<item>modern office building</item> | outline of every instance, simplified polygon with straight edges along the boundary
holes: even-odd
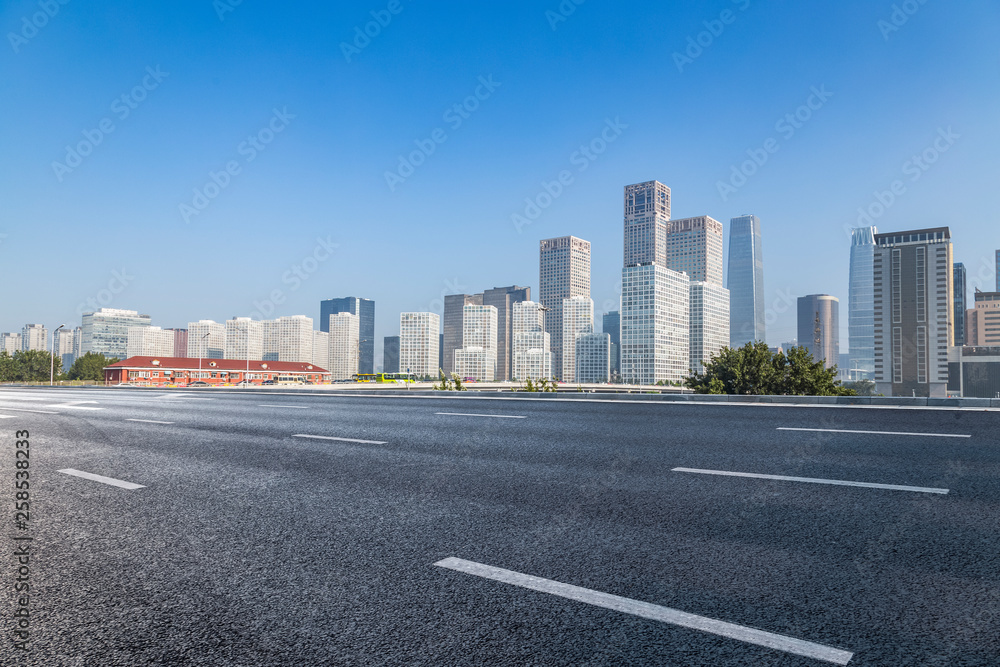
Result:
[[[346,311],[342,311],[330,315],[328,323],[329,343],[329,369],[332,380],[348,380],[359,373],[360,347],[360,316]]]
[[[249,317],[237,317],[226,321],[225,326],[226,335],[225,342],[225,350],[223,358],[233,360],[263,360],[264,348],[264,338],[265,326],[263,322]]]
[[[965,312],[968,306],[967,297],[967,274],[966,269],[963,263],[955,263],[953,269],[954,305],[953,324],[954,328],[953,335],[953,340],[955,345],[960,345],[964,344],[966,327],[965,320]]]
[[[138,356],[159,357],[172,358],[174,349],[174,335],[173,331],[151,326],[137,326],[128,328],[127,333],[126,358]]]
[[[966,310],[966,331],[963,338],[966,345],[979,347],[990,346],[1000,346],[1000,292],[984,292],[976,290],[974,297],[974,308]]]
[[[187,358],[195,358],[221,359],[225,357],[226,340],[226,325],[210,320],[201,320],[197,322],[189,322],[187,327],[188,331],[188,341]]]
[[[317,331],[313,330],[313,354],[311,362],[314,365],[325,369],[329,368],[330,350],[330,336],[329,332]]]
[[[873,262],[875,370],[876,391],[888,396],[946,397],[948,377],[948,349],[953,344],[953,254],[950,231],[947,227],[875,234],[876,249]]]
[[[384,336],[383,355],[383,372],[388,373],[400,373],[400,336]]]
[[[710,361],[712,357],[719,354],[723,348],[729,345],[730,292],[720,284],[698,281],[690,282],[690,356],[691,372],[704,373],[704,365]]]
[[[553,370],[553,377],[560,380],[563,376],[562,361],[563,352],[562,335],[563,323],[562,314],[563,300],[577,296],[590,297],[591,242],[570,236],[556,238],[548,239],[540,241],[540,278],[539,282],[540,302],[547,310],[545,314],[545,330],[550,336]]]
[[[16,352],[22,351],[22,337],[20,333],[14,333],[6,332],[0,335],[0,340],[2,340],[2,350],[7,352],[11,356]]]
[[[611,311],[602,315],[602,331],[610,335],[610,366],[613,379],[619,376],[621,368],[620,365],[621,357],[620,353],[621,345],[621,324],[620,311]]]
[[[38,324],[27,324],[22,328],[21,339],[22,351],[30,351],[35,350],[44,351],[48,351],[49,347],[48,336],[48,330],[44,325]]]
[[[463,347],[455,352],[455,371],[462,379],[473,379],[477,381],[492,381],[496,380],[497,340],[497,311],[495,307],[486,305],[468,305],[464,307]]]
[[[666,252],[667,248],[667,223],[671,217],[670,188],[656,180],[624,186],[624,247],[623,266],[633,266],[642,264],[655,263],[663,267],[667,266]]]
[[[574,381],[581,383],[606,383],[610,381],[610,335],[605,333],[597,333],[589,332],[576,337],[574,361],[575,365],[574,374]]]
[[[375,300],[353,297],[343,297],[330,299],[321,301],[320,324],[320,330],[329,332],[329,316],[337,313],[346,312],[359,316],[360,355],[358,372],[368,374],[374,373],[375,325]]]
[[[82,317],[82,332],[81,355],[92,353],[102,354],[107,358],[126,359],[127,345],[127,332],[129,327],[138,326],[150,326],[151,317],[133,310],[101,308],[96,311],[84,313]]]
[[[852,380],[871,379],[874,373],[874,299],[873,270],[876,226],[853,228],[850,260],[848,302],[849,368]]]
[[[311,363],[314,357],[313,347],[314,341],[313,319],[304,315],[282,317],[272,320],[262,322],[263,328],[264,350],[263,359],[268,360]]]
[[[762,254],[762,239],[760,219],[753,215],[744,215],[731,219],[727,286],[730,292],[730,347],[741,347],[748,342],[766,340],[763,259]]]
[[[186,358],[188,349],[188,329],[167,329],[174,334],[174,352],[171,356],[175,358]]]
[[[429,312],[405,312],[400,314],[399,372],[411,373],[419,377],[429,376],[437,379],[441,367],[439,355],[439,347],[441,318],[438,314]]]
[[[446,295],[444,299],[443,322],[443,344],[441,360],[441,368],[449,378],[455,370],[455,351],[462,348],[463,344],[464,309],[466,305],[484,305],[483,294],[460,294]],[[438,368],[433,375],[437,376]]]
[[[526,301],[514,304],[512,311],[513,356],[512,379],[519,381],[547,379],[551,377],[550,335],[544,331],[544,307],[537,302]]]
[[[646,264],[637,266],[625,267],[622,272],[621,327],[622,381],[634,384],[654,384],[660,381],[679,382],[687,376],[690,365],[690,282],[686,274],[676,272],[656,264]]]
[[[816,362],[823,362],[827,369],[839,364],[839,300],[831,295],[819,294],[799,297],[797,301],[797,336],[800,343],[807,348]]]
[[[562,333],[563,348],[562,359],[562,374],[561,379],[566,382],[578,381],[576,374],[576,352],[577,348],[576,341],[578,337],[594,332],[593,321],[593,301],[588,297],[576,296],[563,300],[562,318],[563,322]]]
[[[688,218],[672,220],[666,224],[666,267],[672,270],[687,273],[691,282],[705,282],[723,287],[723,224],[707,215]]]
[[[512,307],[514,303],[527,301],[531,301],[530,288],[513,285],[508,287],[498,287],[482,292],[482,305],[494,306],[497,310],[498,317],[497,324],[497,360],[496,381],[507,381],[511,378],[512,350]]]
[[[75,346],[75,334],[73,329],[62,328],[54,332],[54,343],[53,354],[61,359],[63,371],[67,371],[71,367],[74,362],[76,357]]]

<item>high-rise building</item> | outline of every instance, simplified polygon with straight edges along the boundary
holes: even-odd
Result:
[[[1000,292],[983,292],[977,289],[974,295],[974,308],[966,311],[966,325],[967,329],[964,337],[966,345],[979,347],[990,346],[1000,346]]]
[[[663,267],[667,266],[666,247],[667,223],[670,219],[670,188],[656,180],[624,186],[624,249],[623,266],[627,267],[654,262]]]
[[[512,311],[513,357],[512,378],[519,381],[547,379],[551,377],[550,335],[544,331],[544,307],[535,302],[525,301],[514,304]]]
[[[873,269],[876,227],[872,226],[853,229],[850,259],[849,289],[848,296],[849,305],[848,320],[850,372],[853,380],[871,379],[874,372],[874,302]]]
[[[512,324],[512,307],[514,303],[531,300],[530,287],[520,287],[515,285],[507,287],[497,287],[483,292],[482,299],[483,305],[490,305],[496,307],[498,316],[497,327],[497,360],[496,381],[506,381],[510,379],[511,368]]]
[[[48,340],[48,332],[45,326],[40,324],[27,324],[22,328],[21,337],[22,351],[30,351],[35,350],[48,351],[49,347]]]
[[[9,355],[13,356],[15,352],[21,352],[21,334],[17,333],[2,333],[3,345],[3,350]]]
[[[188,329],[167,329],[173,332],[174,338],[174,353],[170,356],[177,358],[186,358],[188,355]]]
[[[744,215],[731,219],[729,254],[728,287],[730,291],[730,347],[737,348],[749,342],[766,340],[764,285],[761,226],[759,218],[753,215]]]
[[[282,317],[269,321],[263,321],[263,360],[312,363],[314,355],[313,350],[314,339],[313,320],[304,315]]]
[[[624,267],[622,275],[621,326],[622,380],[628,384],[654,384],[660,381],[680,382],[687,376],[690,365],[690,289],[688,276],[656,264]]]
[[[666,228],[666,267],[672,270],[687,273],[691,282],[705,282],[722,287],[724,283],[723,278],[723,224],[707,215],[668,221]]]
[[[621,360],[620,350],[621,348],[621,324],[620,311],[611,311],[604,314],[602,318],[602,331],[610,335],[610,369],[613,377],[619,376],[621,368],[620,364]]]
[[[232,360],[262,360],[264,353],[264,340],[265,326],[263,322],[249,317],[238,317],[226,321],[225,326],[226,333],[224,358]]]
[[[947,227],[875,234],[876,247],[873,266],[875,370],[876,391],[887,396],[947,397],[948,349],[953,343],[953,254],[950,231]]]
[[[578,336],[575,341],[575,351],[574,360],[575,364],[574,381],[580,383],[607,383],[610,378],[610,335],[605,333],[596,333],[590,332]]]
[[[497,342],[497,311],[495,307],[484,305],[466,305],[464,309],[463,324],[463,347],[455,352],[455,372],[462,378],[473,378],[479,381],[494,381],[496,376]]]
[[[188,331],[188,339],[187,358],[193,358],[224,359],[226,344],[226,325],[210,320],[201,320],[197,322],[189,322],[187,327]]]
[[[150,326],[151,317],[133,310],[101,308],[96,311],[82,314],[82,332],[81,355],[91,352],[103,355],[107,358],[125,359],[127,351],[127,332],[129,327],[138,326]]]
[[[61,359],[63,371],[67,371],[71,367],[75,360],[75,339],[74,330],[63,328],[54,332],[54,343],[53,354]]]
[[[359,361],[359,373],[374,374],[375,324],[375,300],[353,297],[343,297],[330,299],[321,301],[320,324],[320,331],[329,331],[329,315],[344,312],[351,313],[359,317],[360,354]]]
[[[965,340],[965,332],[966,328],[965,319],[965,312],[967,308],[967,276],[966,269],[963,263],[955,263],[953,272],[954,304],[953,327],[954,325],[953,340],[955,345],[963,345]]]
[[[400,314],[399,371],[413,374],[418,377],[430,376],[437,378],[442,367],[438,356],[440,336],[440,315],[430,312],[405,312]]]
[[[328,321],[329,345],[329,368],[332,380],[348,380],[359,373],[360,343],[360,316],[347,311],[342,311],[329,315]]]
[[[400,373],[400,336],[384,336],[383,355],[383,372],[388,373]]]
[[[729,344],[730,295],[728,290],[719,284],[698,281],[690,283],[690,362],[692,372],[704,373],[704,365]]]
[[[170,358],[174,351],[174,336],[173,331],[151,326],[135,326],[128,328],[127,333],[126,358],[139,356],[160,357]]]
[[[553,377],[560,380],[563,376],[562,361],[563,352],[562,331],[563,326],[562,311],[564,299],[580,296],[590,298],[590,281],[591,247],[590,242],[571,236],[542,240],[540,244],[540,303],[548,310],[545,314],[545,330],[550,336],[553,370]]]
[[[997,249],[995,255],[995,267],[996,287],[996,291],[1000,293],[1000,249]]]
[[[440,369],[449,377],[455,370],[455,351],[463,347],[464,306],[469,305],[483,305],[483,294],[454,294],[444,296],[443,323],[443,344]],[[437,376],[439,369],[435,369],[434,375]]]
[[[816,362],[823,362],[827,369],[839,364],[839,300],[835,297],[823,294],[799,297],[797,301],[797,337],[801,345],[807,348]]]
[[[314,366],[329,370],[330,350],[330,336],[329,332],[318,331],[313,330],[313,356],[311,362]]]
[[[594,332],[593,321],[593,301],[588,297],[576,296],[563,300],[562,318],[563,322],[562,333],[563,348],[562,361],[562,380],[568,382],[578,381],[576,374],[576,365],[577,337]]]

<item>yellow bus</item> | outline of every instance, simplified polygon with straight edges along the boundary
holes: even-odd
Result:
[[[356,383],[396,383],[415,382],[416,379],[413,373],[376,373],[372,374],[357,374],[351,377]]]

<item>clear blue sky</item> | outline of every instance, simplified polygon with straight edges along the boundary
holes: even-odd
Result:
[[[598,313],[617,307],[622,247],[622,186],[655,178],[672,187],[674,217],[708,214],[724,222],[745,212],[762,218],[770,343],[795,337],[794,296],[828,292],[841,298],[842,348],[846,350],[849,236],[844,231],[898,179],[902,194],[875,220],[882,231],[949,225],[954,235],[956,260],[969,265],[971,285],[993,286],[993,250],[1000,246],[997,206],[1000,145],[1000,6],[988,0],[907,2],[893,25],[893,2],[767,3],[754,1],[583,3],[563,18],[559,1],[490,3],[404,1],[351,2],[241,3],[222,13],[228,0],[151,3],[70,1],[48,18],[36,0],[3,2],[0,53],[0,285],[0,331],[18,331],[27,322],[79,325],[78,307],[87,301],[149,313],[157,326],[185,326],[188,321],[251,315],[276,290],[283,301],[270,315],[318,315],[320,299],[351,294],[377,300],[377,337],[397,333],[399,311],[439,309],[442,294],[512,284],[538,286],[537,241],[570,233],[593,242],[592,293]],[[510,219],[565,169],[573,180],[531,224],[517,229]],[[777,150],[725,201],[717,185],[770,139]],[[391,190],[384,175],[428,139],[434,152]],[[608,118],[626,126],[593,162],[574,153],[600,136]],[[830,93],[798,128],[776,124],[823,89]],[[237,171],[206,205],[194,195],[229,164]],[[343,53],[375,11],[387,24],[367,43]],[[927,150],[937,159],[925,171],[906,162]],[[445,112],[478,92],[467,118]],[[700,39],[704,45],[678,67],[678,56]],[[88,155],[67,161],[67,147],[81,144]],[[316,239],[338,246],[326,260],[327,252]]]

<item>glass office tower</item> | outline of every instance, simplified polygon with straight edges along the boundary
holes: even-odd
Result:
[[[742,215],[731,220],[727,287],[730,292],[730,347],[741,347],[748,342],[766,340],[764,304],[762,242],[760,219],[754,215]]]
[[[853,228],[850,262],[848,305],[849,361],[849,376],[852,380],[871,379],[874,372],[874,299],[873,268],[876,227]]]

